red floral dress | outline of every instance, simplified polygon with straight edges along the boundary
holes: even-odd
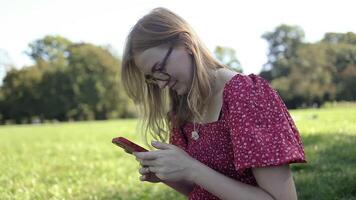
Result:
[[[285,105],[275,90],[271,88],[268,82],[260,76],[252,74],[248,75],[237,74],[225,84],[223,94],[223,103],[218,121],[202,124],[198,122],[195,126],[199,131],[199,137],[192,136],[193,127],[193,123],[188,122],[180,128],[173,127],[169,143],[179,147],[187,152],[192,157],[211,168],[221,173],[238,181],[255,186],[258,186],[250,168],[282,165],[288,163],[305,163],[306,161],[302,142],[298,131]],[[195,185],[193,190],[189,195],[189,200],[217,200],[218,198],[198,185]]]

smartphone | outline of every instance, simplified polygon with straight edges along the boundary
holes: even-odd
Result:
[[[131,154],[134,152],[145,152],[149,151],[144,148],[127,139],[123,137],[112,138],[112,143],[113,143],[122,148],[128,153]]]

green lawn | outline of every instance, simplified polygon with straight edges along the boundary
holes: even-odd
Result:
[[[162,184],[153,184],[139,181],[138,164],[134,157],[125,153],[110,142],[113,137],[121,135],[136,141],[142,145],[139,135],[135,134],[136,120],[113,120],[109,121],[52,124],[40,125],[0,126],[0,200],[17,199],[21,200],[32,199],[135,199],[185,199],[183,196]],[[356,104],[340,106],[317,109],[293,110],[291,113],[302,135],[307,157],[308,164],[292,164],[299,199],[356,199]]]

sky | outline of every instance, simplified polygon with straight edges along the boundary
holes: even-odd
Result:
[[[0,54],[7,56],[0,56],[0,81],[4,77],[5,71],[3,64],[12,64],[17,68],[33,63],[24,52],[28,49],[28,44],[47,35],[60,35],[74,42],[87,42],[99,45],[109,45],[114,48],[118,55],[122,54],[125,39],[132,26],[144,15],[156,7],[164,7],[169,9],[184,18],[192,27],[212,53],[217,45],[235,48],[236,55],[242,66],[245,74],[253,73],[258,74],[262,68],[263,64],[267,62],[268,44],[261,36],[268,31],[272,31],[281,24],[301,26],[305,33],[305,42],[315,42],[322,39],[326,32],[356,32],[356,15],[354,10],[356,6],[356,0],[297,0],[271,0],[267,1],[259,0],[221,0],[217,1],[167,0],[129,0],[125,1],[113,0],[0,0]]]

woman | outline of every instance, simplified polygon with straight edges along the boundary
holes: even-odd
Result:
[[[141,180],[154,183],[162,182],[192,199],[297,199],[296,191],[289,163],[306,162],[302,143],[297,129],[283,102],[278,95],[262,77],[253,74],[245,75],[234,72],[215,60],[185,20],[165,8],[156,8],[139,20],[128,35],[122,63],[122,79],[125,90],[134,103],[141,106],[143,121],[147,122],[146,130],[158,141],[152,144],[157,150],[141,153],[135,152],[136,159],[143,166],[139,171]],[[169,143],[164,142],[169,138]]]

